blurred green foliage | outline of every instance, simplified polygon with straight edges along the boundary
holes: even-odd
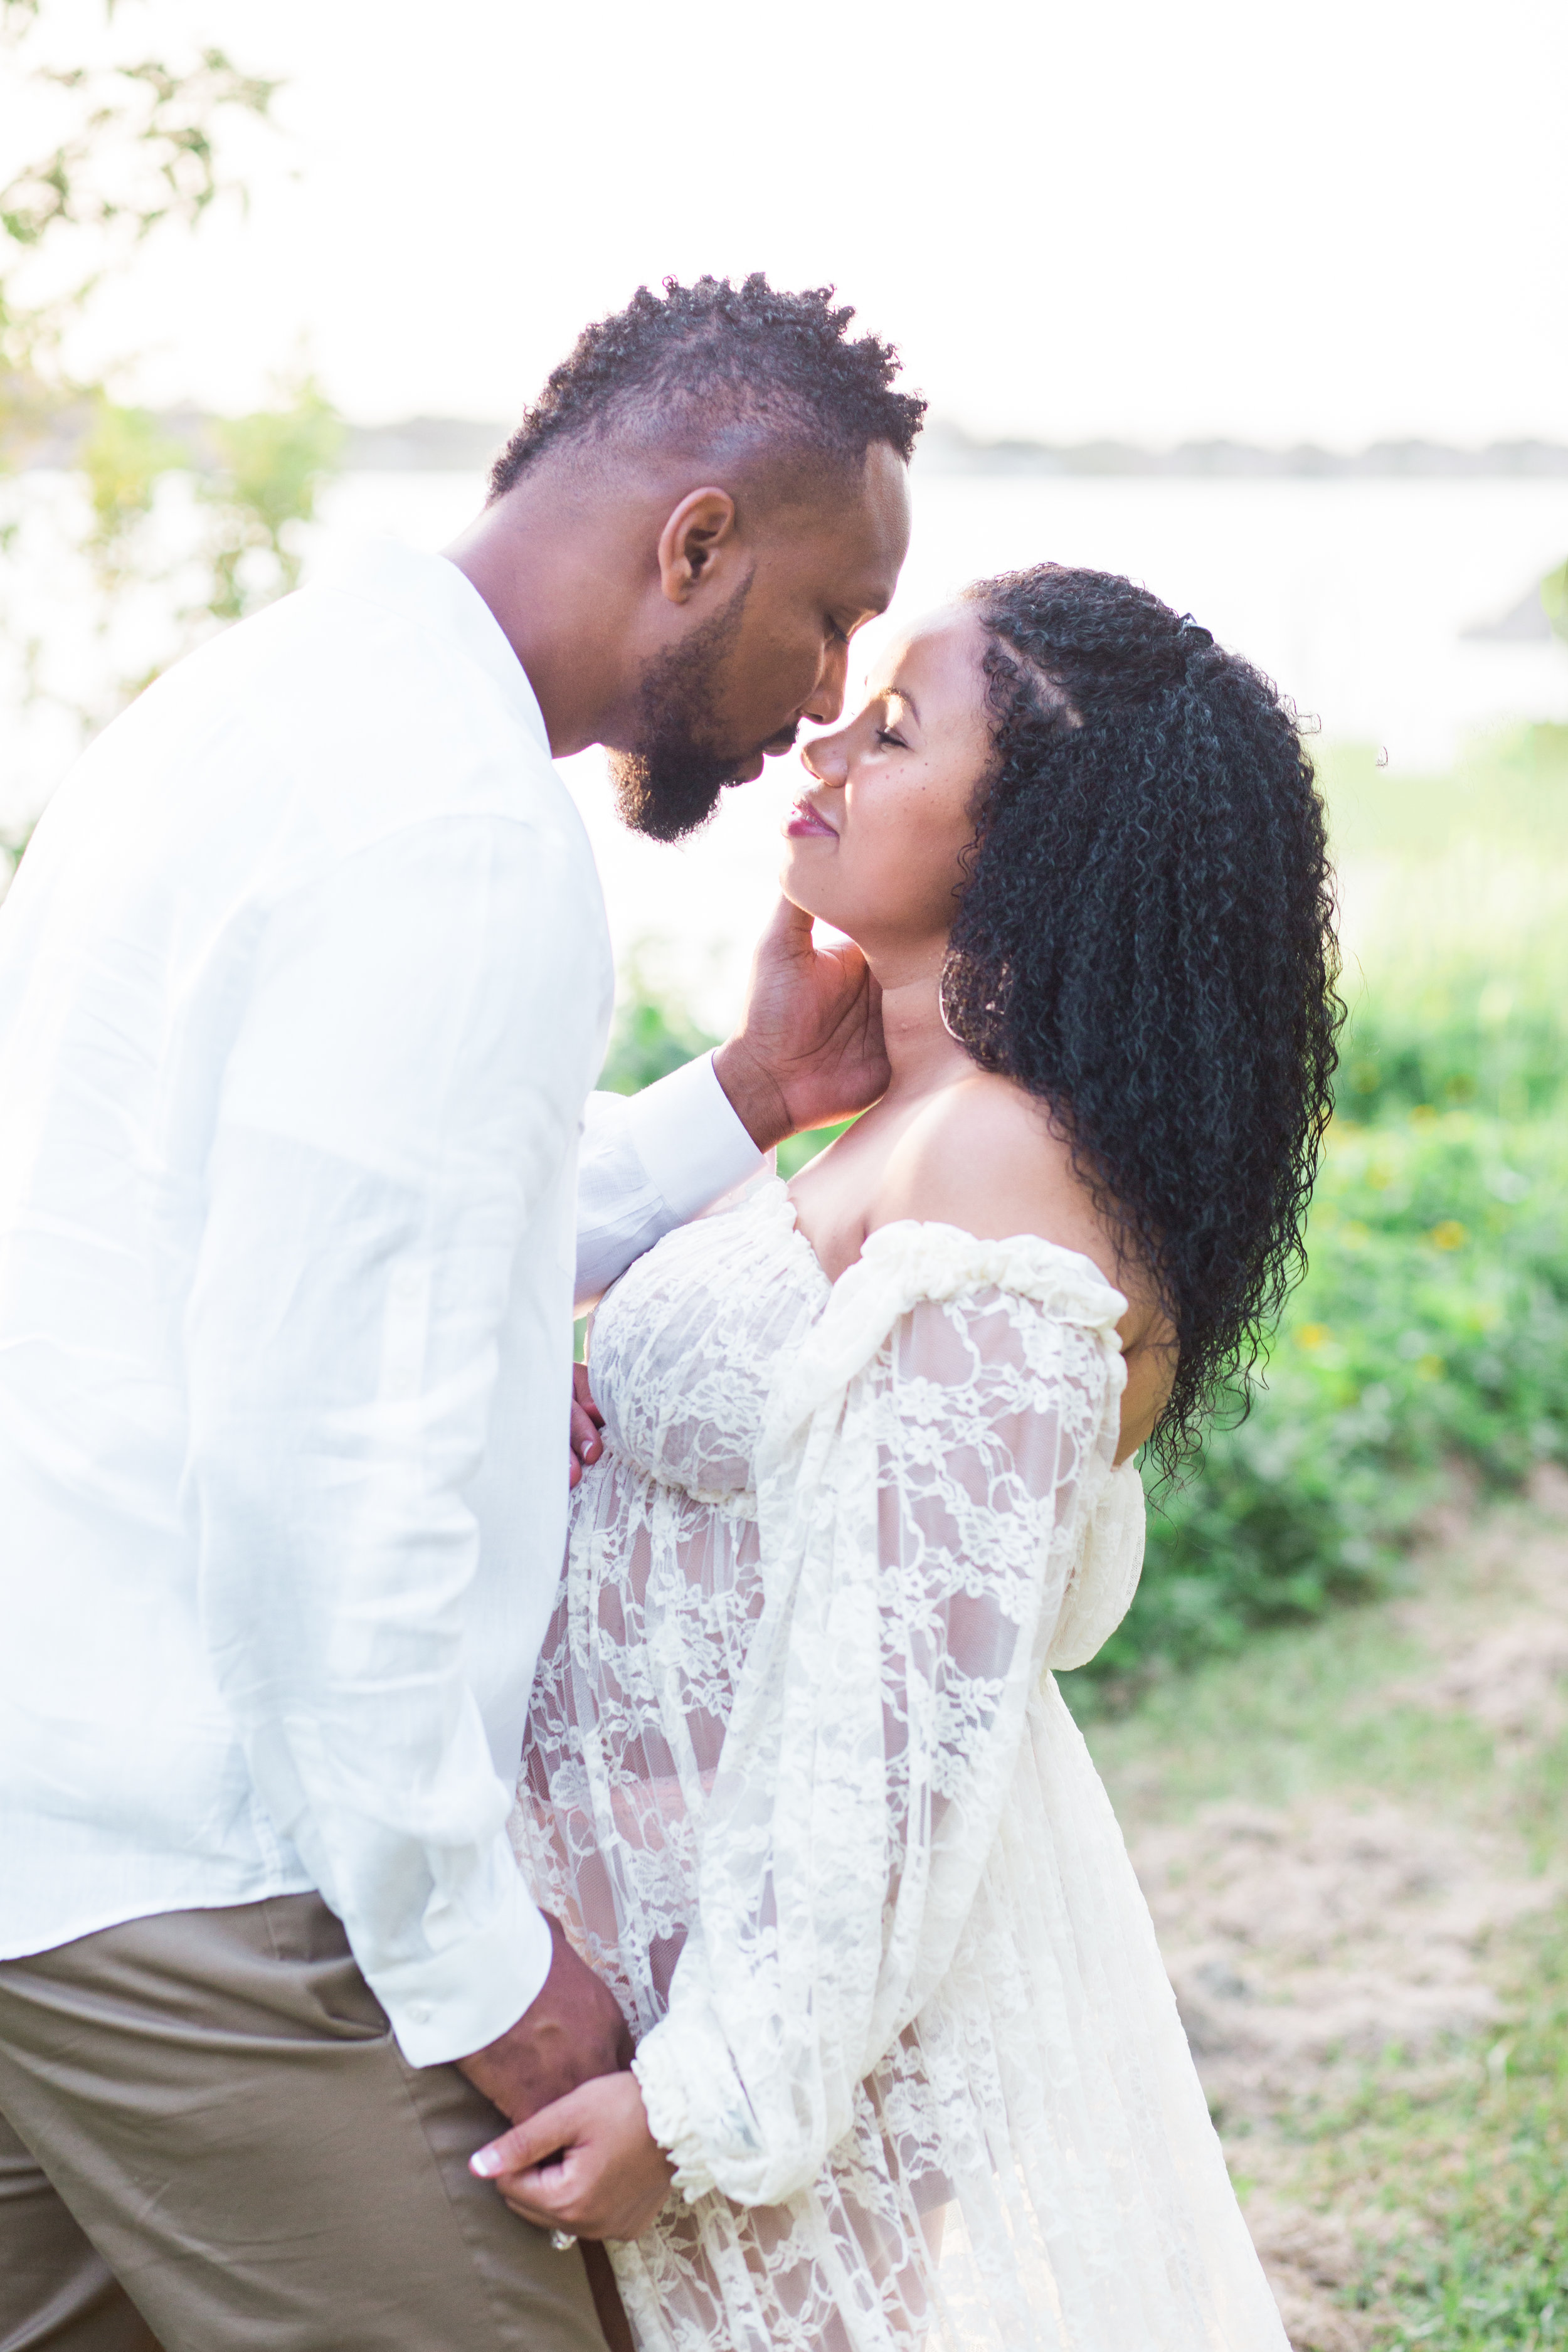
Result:
[[[114,403],[100,389],[91,399],[91,423],[78,450],[78,463],[86,485],[92,518],[88,548],[101,559],[110,584],[118,584],[117,554],[137,525],[152,511],[162,476],[185,463],[184,451],[150,411]]]
[[[165,478],[184,475],[195,488],[198,520],[170,569],[194,578],[195,600],[181,617],[187,621],[223,623],[239,618],[297,584],[301,562],[293,526],[314,520],[319,489],[337,469],[343,439],[342,420],[309,377],[282,389],[279,405],[236,418],[212,418],[177,435],[150,411],[113,402],[100,388],[90,397],[90,423],[75,449],[75,465],[87,491],[90,518],[82,543],[96,588],[108,605],[126,589],[153,584],[160,577],[160,560],[147,549],[145,531]],[[133,691],[151,680],[143,677],[125,682]]]
[[[314,520],[318,490],[338,469],[344,436],[342,421],[312,378],[293,384],[280,406],[230,419],[215,419],[209,427],[217,462],[199,471],[199,494],[212,521],[205,553],[212,576],[204,608],[217,621],[234,620],[297,585],[301,563],[292,527]]]
[[[775,1156],[778,1173],[788,1181],[812,1159],[846,1130],[851,1121],[846,1121],[789,1138],[778,1146]]]
[[[1396,1571],[1402,1549],[1457,1464],[1497,1488],[1520,1483],[1538,1463],[1568,1459],[1568,1130],[1560,1120],[1510,1124],[1467,1113],[1416,1112],[1401,1122],[1333,1133],[1309,1225],[1310,1273],[1290,1301],[1247,1418],[1222,1412],[1199,1466],[1173,1491],[1153,1490],[1144,1577],[1135,1609],[1084,1675],[1103,1683],[1238,1647],[1255,1626],[1310,1619],[1335,1601],[1375,1591]]]
[[[652,983],[643,967],[635,958],[621,977],[616,1016],[606,1059],[597,1085],[604,1089],[627,1095],[637,1093],[715,1045],[720,1041],[706,1033],[669,997]]]
[[[313,520],[318,489],[338,466],[342,424],[309,376],[284,383],[274,406],[240,418],[161,417],[114,396],[125,361],[86,375],[72,357],[101,289],[151,238],[196,227],[220,198],[245,199],[226,156],[227,141],[247,122],[267,122],[277,84],[243,71],[221,50],[174,39],[147,7],[105,0],[104,19],[125,44],[93,67],[48,63],[42,14],[32,0],[0,0],[0,65],[34,103],[51,141],[0,186],[0,550],[19,559],[0,611],[0,691],[19,715],[51,709],[84,740],[201,635],[258,607],[296,584],[301,562],[297,528]],[[54,572],[65,555],[78,572],[72,593],[91,641],[52,649],[35,631],[26,585],[40,553]],[[69,476],[79,497],[55,502],[32,495],[25,476],[32,466]],[[26,825],[0,842],[0,890],[26,843]],[[134,46],[139,22],[159,39],[156,54]]]
[[[1568,640],[1568,561],[1545,575],[1541,583],[1540,593],[1542,607],[1555,634]]]
[[[668,994],[659,991],[635,959],[623,976],[609,1049],[598,1084],[602,1088],[628,1095],[638,1091],[711,1048],[720,1041],[701,1029]],[[778,1174],[789,1180],[850,1124],[843,1122],[788,1139],[776,1149]]]
[[[278,85],[243,71],[221,50],[180,41],[153,54],[128,47],[95,65],[55,66],[34,44],[44,26],[38,0],[0,0],[0,53],[53,124],[55,137],[0,185],[0,467],[23,463],[65,414],[92,399],[102,386],[79,376],[67,356],[68,340],[103,282],[150,238],[173,227],[193,228],[221,196],[240,194],[222,169],[222,141],[237,120],[267,119]],[[104,25],[117,21],[117,0],[104,0]],[[138,13],[120,5],[120,24]]]
[[[1335,862],[1352,873],[1364,859],[1387,858],[1394,871],[1406,920],[1380,925],[1374,946],[1381,972],[1390,946],[1446,953],[1441,932],[1432,924],[1428,883],[1434,865],[1457,853],[1470,884],[1499,852],[1558,862],[1568,848],[1568,725],[1544,721],[1501,727],[1466,742],[1451,768],[1437,774],[1387,768],[1375,745],[1311,740],[1309,748],[1328,807]],[[1493,931],[1484,940],[1485,952],[1508,964],[1521,943],[1533,951],[1540,943],[1529,931],[1511,939]]]
[[[1358,1122],[1399,1118],[1423,1109],[1472,1108],[1495,1118],[1514,1121],[1553,1114],[1568,1098],[1568,1029],[1563,1001],[1528,977],[1503,976],[1483,965],[1417,978],[1404,988],[1385,988],[1357,1003],[1344,1034],[1337,1094],[1341,1117]]]

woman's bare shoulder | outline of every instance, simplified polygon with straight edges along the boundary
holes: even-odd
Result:
[[[1175,1362],[1173,1337],[1148,1272],[1121,1249],[1107,1219],[1097,1211],[1089,1186],[1073,1167],[1071,1147],[1042,1103],[1005,1078],[977,1071],[945,1089],[910,1123],[886,1164],[866,1230],[903,1219],[950,1223],[986,1240],[1031,1234],[1086,1255],[1129,1301],[1118,1325],[1127,1367],[1117,1461],[1126,1460],[1151,1435],[1170,1392]]]
[[[903,1219],[950,1223],[986,1240],[1032,1233],[1088,1255],[1113,1277],[1115,1252],[1086,1184],[1074,1169],[1069,1144],[1052,1121],[1047,1107],[1008,1078],[977,1070],[942,1090],[910,1124],[886,1163],[868,1223],[868,1230]]]

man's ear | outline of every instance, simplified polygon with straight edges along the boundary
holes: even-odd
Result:
[[[662,593],[676,604],[689,602],[699,588],[706,588],[727,565],[737,546],[736,510],[733,498],[721,488],[708,486],[689,493],[671,511],[659,538],[658,556]]]

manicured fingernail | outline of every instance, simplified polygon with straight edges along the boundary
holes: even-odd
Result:
[[[499,2174],[502,2168],[501,2158],[497,2147],[491,2145],[478,2151],[469,2159],[470,2169],[480,2178],[492,2178]]]

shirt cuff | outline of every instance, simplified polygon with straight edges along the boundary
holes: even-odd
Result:
[[[672,1224],[684,1223],[755,1173],[764,1159],[724,1094],[710,1054],[702,1055],[628,1100],[628,1126],[642,1168],[663,1199]]]
[[[508,1843],[506,1889],[499,1913],[481,1928],[426,1957],[365,1973],[388,2017],[401,2051],[411,2066],[425,2067],[466,2057],[489,2045],[518,2021],[543,1988],[553,1958],[550,1926],[531,1900]]]

